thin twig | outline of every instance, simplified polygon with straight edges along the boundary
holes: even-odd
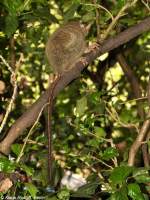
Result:
[[[11,73],[12,74],[14,74],[14,71],[8,63],[1,54],[0,57],[0,58],[4,64],[8,69]]]
[[[37,119],[36,120],[33,125],[29,131],[28,135],[25,137],[24,142],[24,143],[20,152],[17,159],[16,158],[16,163],[19,163],[20,160],[23,155],[23,153],[29,138],[33,132],[34,127],[35,127],[39,120],[42,113],[44,109],[49,103],[46,103],[42,108],[38,115]]]
[[[39,146],[45,146],[45,144],[43,143],[38,142],[30,139],[28,139],[27,143],[31,144],[35,144]],[[25,142],[25,140],[22,141]]]
[[[17,82],[15,82],[14,87],[13,93],[10,101],[8,106],[4,117],[2,122],[0,126],[0,133],[1,133],[5,125],[8,118],[10,112],[11,112],[13,104],[16,98],[17,94],[17,90],[18,86],[17,87]]]
[[[3,57],[4,56],[0,55],[0,58],[4,64],[8,69],[11,73],[11,77],[12,81],[11,80],[13,87],[13,93],[10,101],[6,110],[6,112],[2,122],[0,126],[0,133],[1,133],[5,125],[8,118],[10,112],[11,112],[13,104],[16,98],[17,94],[17,87],[18,89],[16,77],[17,71],[13,71],[13,69],[11,67]]]
[[[109,165],[100,159],[94,156],[90,155],[92,159],[93,158],[95,160],[96,160],[101,163],[107,167],[111,169],[112,169],[114,168],[110,165]]]
[[[118,168],[118,162],[116,157],[115,156],[112,160],[116,168],[117,166]],[[116,149],[116,147],[114,143],[113,142],[112,138],[110,139],[109,139],[111,146],[112,147]]]
[[[148,2],[146,2],[143,0],[140,1],[145,5],[145,6],[148,10],[150,12],[149,0],[146,1]]]
[[[10,101],[6,110],[6,112],[2,122],[0,126],[0,133],[1,133],[5,125],[8,118],[9,114],[11,111],[17,95],[17,91],[18,87],[17,82],[17,78],[16,78],[18,70],[20,67],[21,63],[23,59],[23,55],[21,52],[20,57],[15,66],[15,67],[12,68],[8,63],[3,57],[4,56],[0,55],[0,58],[4,64],[8,69],[11,73],[11,83],[13,86],[13,93]]]
[[[105,182],[102,183],[109,192],[110,188],[110,187],[108,183],[107,184],[103,176],[100,171],[98,171],[87,162],[84,161],[85,166],[86,164],[88,168],[92,170],[90,171],[94,171],[93,172],[98,174],[99,178]],[[79,159],[82,161],[83,163],[83,160]]]
[[[138,133],[139,133],[139,129],[138,129],[137,125],[129,123],[130,124],[126,123],[123,123],[120,119],[117,112],[114,108],[111,107],[111,111],[107,106],[106,109],[107,113],[108,111],[109,116],[111,116],[111,118],[122,126],[128,128],[135,128],[137,132]]]
[[[81,3],[82,4],[85,6],[93,6],[97,8],[105,10],[109,15],[113,21],[114,18],[111,12],[104,7],[100,5],[97,4],[93,5],[95,4],[85,3],[87,4],[83,3],[85,4]]]
[[[97,7],[96,8],[96,19],[97,33],[97,39],[99,42],[100,38],[100,30],[99,17],[99,11]],[[96,7],[97,3],[97,0],[93,0],[93,3]]]
[[[142,97],[138,98],[135,98],[130,100],[124,101],[126,102],[121,102],[119,103],[120,105],[132,102],[136,101],[147,100],[147,97]]]
[[[150,105],[150,73],[149,76],[149,81],[147,91],[147,96],[149,107]]]
[[[117,22],[120,18],[121,17],[123,16],[126,10],[134,5],[135,5],[135,3],[139,0],[135,0],[131,3],[129,3],[129,2],[124,5],[118,13],[116,17],[113,19],[111,23],[107,29],[104,34],[101,42],[105,40],[113,29],[117,23]]]

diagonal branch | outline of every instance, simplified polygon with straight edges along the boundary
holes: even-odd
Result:
[[[103,43],[95,48],[95,45],[93,45],[89,48],[89,52],[85,54],[82,58],[82,60],[78,61],[75,65],[71,70],[66,72],[61,78],[59,82],[56,86],[54,92],[54,97],[56,97],[61,90],[65,88],[66,85],[76,78],[79,77],[81,71],[89,64],[99,56],[109,51],[118,47],[123,44],[124,44],[132,39],[146,31],[150,30],[150,17],[147,17],[147,18],[139,23],[139,24],[135,25],[120,33],[116,36],[106,40]],[[32,125],[37,118],[39,113],[42,109],[43,105],[47,103],[52,87],[50,86],[40,97],[21,117],[16,120],[16,121],[10,129],[7,135],[4,139],[0,144],[0,151],[5,154],[9,154],[11,144],[19,137],[26,128]]]

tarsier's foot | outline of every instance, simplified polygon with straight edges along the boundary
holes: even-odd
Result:
[[[99,50],[100,46],[101,47],[100,43],[96,43],[92,44],[89,48],[91,50]]]
[[[91,52],[92,51],[99,50],[99,49],[101,45],[99,43],[95,43],[93,44],[86,49],[85,54]]]
[[[79,59],[80,63],[81,61],[84,66],[88,65],[88,64],[87,60],[83,57],[82,57]]]

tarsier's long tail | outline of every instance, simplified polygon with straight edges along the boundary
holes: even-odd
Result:
[[[55,88],[61,78],[61,75],[58,75],[56,79],[53,82],[51,87],[51,91],[48,102],[49,103],[48,106],[48,110],[47,125],[47,130],[48,146],[48,181],[51,186],[52,182],[52,165],[53,161],[52,154],[52,112],[53,108],[54,92]]]

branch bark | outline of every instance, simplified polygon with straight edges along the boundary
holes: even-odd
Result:
[[[56,97],[61,90],[69,83],[74,79],[78,77],[79,77],[81,71],[89,64],[95,59],[104,53],[108,52],[113,49],[114,49],[127,42],[146,31],[150,30],[150,17],[147,17],[147,18],[140,22],[139,24],[135,25],[120,33],[116,36],[106,40],[100,45],[98,45],[98,43],[96,48],[94,44],[89,48],[89,52],[85,54],[82,58],[82,60],[78,61],[72,69],[64,74],[55,88],[54,93],[54,97]],[[39,113],[45,103],[47,103],[47,102],[52,89],[50,85],[49,87],[32,106],[19,118],[16,121],[10,129],[7,135],[4,139],[0,144],[0,152],[7,154],[9,153],[11,144],[19,137],[26,128],[31,126],[34,122],[38,116]]]

